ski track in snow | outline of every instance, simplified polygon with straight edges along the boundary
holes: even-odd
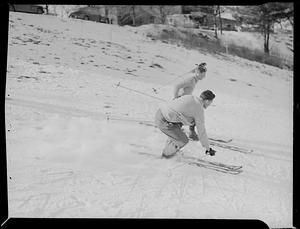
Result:
[[[120,27],[77,20],[62,21],[55,17],[44,15],[34,15],[10,12],[10,21],[5,110],[8,176],[9,212],[10,217],[73,217],[120,218],[124,217],[145,218],[225,218],[260,219],[272,227],[287,227],[291,226],[292,208],[292,95],[291,72],[237,58],[222,58],[147,39],[135,28]],[[148,153],[159,156],[166,139],[157,128],[139,124],[139,120],[151,124],[157,108],[164,102],[115,86],[119,84],[168,101],[171,97],[173,84],[166,83],[187,71],[200,61],[207,61],[209,68],[207,76],[196,88],[197,95],[202,90],[211,88],[217,95],[214,105],[206,110],[206,123],[208,134],[234,138],[233,143],[240,147],[253,149],[252,153],[244,154],[215,146],[217,153],[215,157],[206,156],[199,142],[191,142],[184,148],[187,154],[207,160],[231,164],[243,165],[243,172],[238,175],[230,175],[172,160],[158,159],[143,154]],[[153,88],[157,88],[158,94],[153,94]]]

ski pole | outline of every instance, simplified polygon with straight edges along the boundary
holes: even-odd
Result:
[[[118,84],[113,84],[117,87],[121,87],[128,90],[141,94],[155,99],[166,102],[167,101],[163,99],[158,97],[153,96],[143,92],[141,92],[137,90],[133,89],[120,85],[120,81]]]
[[[197,67],[181,75],[180,75],[177,77],[168,82],[164,85],[158,88],[159,89],[155,88],[152,88],[155,94],[157,94],[157,90],[158,90],[166,86],[170,83],[187,74],[191,72],[193,72],[197,69],[205,69],[206,72],[206,63],[202,63],[200,64],[196,64]]]
[[[177,77],[169,81],[162,86],[158,88],[152,88],[155,94],[159,93],[157,91],[166,86],[172,82],[180,78],[189,73],[194,71],[196,69],[193,69],[189,71],[181,75],[180,75]]]

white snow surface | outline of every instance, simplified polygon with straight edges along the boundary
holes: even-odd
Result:
[[[9,217],[132,218],[259,219],[273,227],[292,227],[293,123],[293,72],[231,56],[209,54],[149,39],[136,28],[118,26],[73,19],[63,20],[53,16],[9,12],[9,29],[5,108],[9,210]],[[171,100],[173,87],[177,77],[191,70],[198,62],[206,62],[208,70],[206,78],[197,85],[194,95],[199,95],[203,90],[210,89],[217,95],[213,105],[205,111],[206,128],[209,136],[232,138],[235,145],[254,150],[250,155],[213,146],[217,152],[215,157],[205,156],[204,149],[199,142],[190,142],[185,148],[186,153],[207,160],[239,165],[243,165],[243,173],[232,175],[181,163],[175,160],[158,159],[138,153],[151,153],[159,157],[167,137],[156,128],[140,124],[137,120],[152,122],[156,111],[163,101],[116,86],[118,84],[166,100]],[[157,88],[158,94],[154,94],[153,88]]]

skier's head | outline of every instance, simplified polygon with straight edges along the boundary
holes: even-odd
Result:
[[[207,90],[203,91],[200,95],[200,99],[201,97],[203,101],[203,105],[205,109],[206,108],[212,103],[214,98],[215,98],[215,94],[211,91],[210,90]]]
[[[196,63],[197,67],[195,70],[196,75],[198,79],[202,80],[206,75],[206,71],[207,71],[206,67],[206,63],[202,62],[204,63],[200,63],[199,65],[197,64]]]

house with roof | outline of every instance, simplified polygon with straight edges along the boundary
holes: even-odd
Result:
[[[215,23],[215,19],[214,15],[209,13],[197,11],[198,12],[191,12],[188,14],[179,14],[167,15],[166,22],[168,24],[174,26],[189,28],[197,28],[210,29],[214,29]],[[221,13],[222,27],[223,30],[228,30],[237,31],[240,26],[240,24],[231,14],[227,13]],[[217,14],[216,21],[217,27],[220,28],[220,22],[219,17]]]
[[[233,17],[232,14],[228,13],[224,13],[226,12],[222,13],[221,12],[222,28],[224,30],[232,30],[237,31],[240,26],[241,26],[240,22]],[[217,20],[218,27],[220,27],[219,24],[220,22]]]

